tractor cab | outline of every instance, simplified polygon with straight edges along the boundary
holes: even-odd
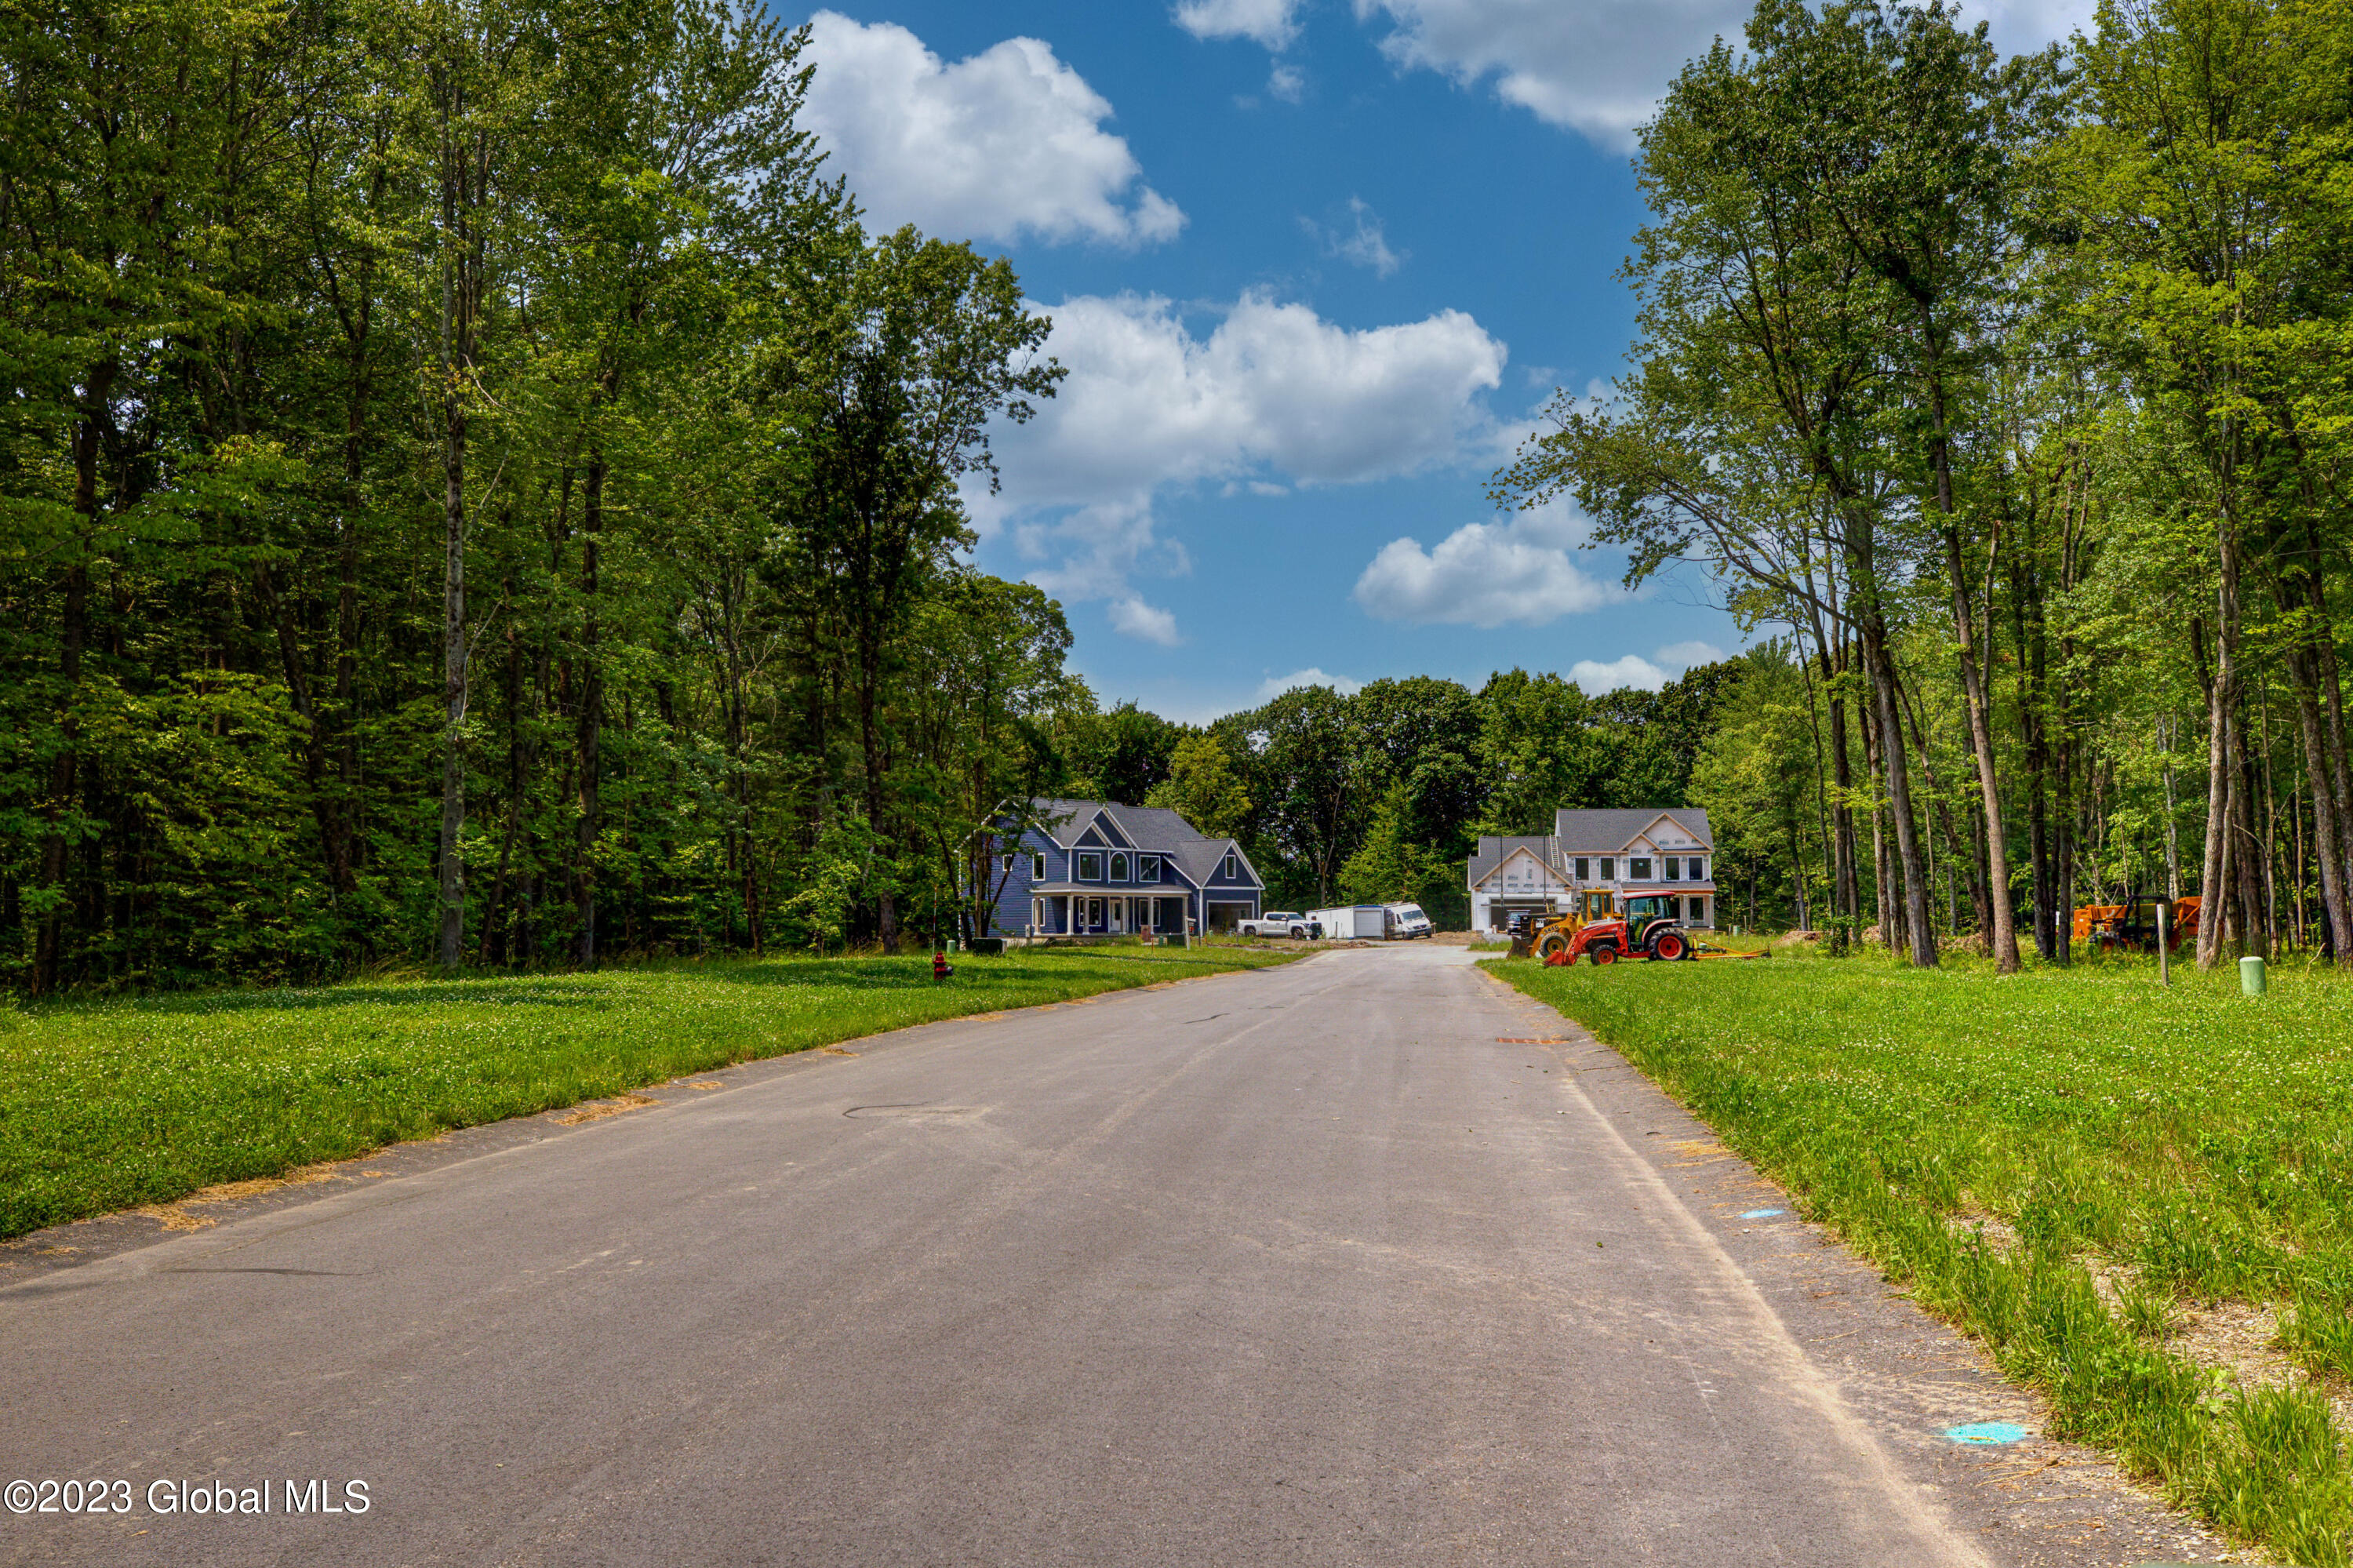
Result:
[[[1634,948],[1647,951],[1651,946],[1654,927],[1662,931],[1667,927],[1678,924],[1678,918],[1668,907],[1668,900],[1662,895],[1642,895],[1627,899],[1624,916]]]

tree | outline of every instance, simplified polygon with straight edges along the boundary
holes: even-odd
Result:
[[[1144,804],[1176,811],[1205,837],[1233,837],[1241,832],[1252,810],[1252,801],[1232,769],[1223,747],[1214,735],[1198,734],[1178,740],[1169,762],[1169,778],[1148,791]]]

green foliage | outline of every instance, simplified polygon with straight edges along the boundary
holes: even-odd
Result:
[[[1178,740],[1170,757],[1168,779],[1151,788],[1142,803],[1177,811],[1198,831],[1208,837],[1231,837],[1240,832],[1250,813],[1253,804],[1231,768],[1224,749],[1214,735],[1198,734]]]

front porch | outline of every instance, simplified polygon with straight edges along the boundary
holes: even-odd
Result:
[[[1056,936],[1180,935],[1186,933],[1187,896],[1119,892],[1040,892],[1032,897],[1030,926],[1036,934]]]

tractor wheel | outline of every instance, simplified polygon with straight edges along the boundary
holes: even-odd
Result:
[[[1537,948],[1538,956],[1549,963],[1562,960],[1567,953],[1568,945],[1567,938],[1556,936],[1546,938]]]
[[[1672,961],[1683,959],[1686,952],[1686,944],[1682,935],[1674,930],[1661,933],[1652,944],[1651,953],[1652,958],[1659,960]]]
[[[1619,957],[1615,946],[1606,944],[1595,946],[1590,951],[1589,956],[1591,963],[1597,966],[1614,964]]]

